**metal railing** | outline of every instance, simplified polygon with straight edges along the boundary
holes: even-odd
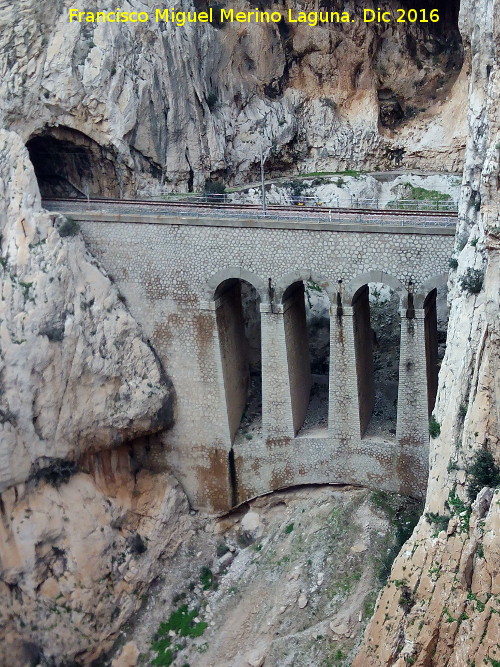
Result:
[[[436,227],[456,227],[457,219],[452,215],[433,218],[431,211],[428,216],[406,216],[399,210],[371,213],[353,211],[349,213],[334,208],[311,210],[305,210],[298,206],[296,211],[288,209],[269,209],[265,212],[257,208],[226,209],[222,208],[205,210],[196,207],[190,208],[187,201],[185,207],[169,207],[168,202],[162,207],[148,208],[145,200],[143,208],[142,204],[122,202],[53,202],[48,201],[50,210],[74,216],[75,212],[96,214],[100,216],[113,215],[113,209],[118,208],[120,217],[137,215],[151,217],[173,217],[183,219],[200,219],[212,220],[216,219],[261,220],[303,223],[334,223],[357,224],[365,226]]]
[[[334,197],[325,202],[314,196],[289,195],[287,202],[274,203],[268,200],[267,206],[291,205],[302,206],[310,206],[328,208],[352,208],[390,209],[397,210],[449,212],[456,212],[459,204],[451,199],[417,199],[395,198],[391,199],[371,198],[363,198],[352,195],[344,197]],[[156,195],[166,202],[171,201],[194,202],[212,204],[216,203],[223,204],[254,205],[261,202],[240,202],[236,193],[205,193],[197,194],[187,193],[181,196],[176,193],[171,195]],[[153,198],[144,196],[144,201]]]

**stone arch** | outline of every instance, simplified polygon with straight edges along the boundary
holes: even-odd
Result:
[[[372,270],[354,277],[348,283],[344,285],[344,292],[345,304],[351,304],[354,297],[360,288],[369,283],[382,283],[387,285],[396,291],[400,297],[400,302],[404,299],[407,291],[404,285],[395,277],[383,271],[377,270]]]
[[[312,281],[318,284],[328,296],[330,303],[334,303],[336,296],[337,285],[332,283],[331,281],[321,274],[310,269],[298,269],[284,275],[277,280],[275,284],[275,292],[274,296],[276,303],[281,303],[286,290],[295,283],[302,281]]]
[[[254,273],[240,267],[228,267],[219,271],[210,277],[206,285],[204,296],[204,301],[214,301],[216,293],[221,284],[231,279],[242,280],[253,286],[259,295],[261,303],[269,303],[269,289],[267,284],[261,277]]]
[[[393,276],[382,271],[374,270],[357,276],[347,283],[344,294],[344,303],[352,306],[353,329],[357,380],[360,433],[361,437],[382,437],[395,439],[397,426],[397,401],[399,386],[399,369],[401,338],[401,328],[400,317],[401,307],[407,300],[407,291],[399,280]],[[376,282],[392,289],[396,296],[379,301],[379,295],[369,286]]]
[[[42,197],[81,197],[85,196],[96,197],[119,197],[123,190],[121,181],[122,175],[117,165],[121,162],[115,148],[108,146],[103,146],[86,134],[66,126],[45,127],[32,134],[26,144],[39,186]]]
[[[438,289],[441,287],[447,287],[448,280],[449,276],[448,273],[444,273],[431,277],[419,286],[414,295],[414,304],[416,308],[423,308],[424,303],[430,292],[434,289]]]
[[[287,274],[277,281],[275,291],[275,302],[282,309],[294,434],[306,435],[312,428],[316,434],[322,430],[326,432],[328,427],[330,348],[330,321],[331,305],[335,295],[330,286],[330,281],[316,271],[298,269]],[[314,281],[322,290],[304,288],[308,281]]]

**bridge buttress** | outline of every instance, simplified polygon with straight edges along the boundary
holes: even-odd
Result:
[[[329,403],[328,432],[330,437],[343,446],[358,444],[360,440],[360,425],[355,350],[353,314],[353,307],[344,305],[340,316],[336,314],[336,306],[330,306],[330,357],[329,380]]]
[[[260,305],[261,319],[262,363],[262,415],[263,435],[270,440],[294,437],[294,428],[291,399],[290,384],[285,336],[284,313],[283,305],[273,306],[267,303]]]
[[[400,367],[399,372],[398,403],[396,438],[402,449],[419,451],[421,460],[426,462],[428,457],[429,432],[428,427],[428,404],[425,331],[425,311],[421,309],[415,309],[413,318],[408,318],[406,309],[401,309]],[[426,477],[420,481],[425,482]]]

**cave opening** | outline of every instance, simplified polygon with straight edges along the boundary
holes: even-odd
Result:
[[[63,197],[77,198],[82,197],[118,197],[124,192],[116,165],[116,155],[113,150],[102,146],[83,133],[66,127],[46,128],[43,132],[31,137],[26,144],[38,183],[42,198]]]

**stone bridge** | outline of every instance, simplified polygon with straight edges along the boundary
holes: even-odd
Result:
[[[204,219],[147,215],[113,213],[74,213],[87,244],[118,287],[172,379],[176,393],[175,426],[162,436],[162,455],[182,483],[194,507],[220,513],[251,497],[289,486],[322,483],[362,485],[422,497],[426,488],[428,457],[428,422],[437,389],[436,289],[447,282],[448,264],[454,245],[454,227],[391,226],[258,220]],[[384,283],[398,294],[401,323],[396,429],[389,437],[370,434],[370,426],[375,399],[373,347],[368,284]],[[304,428],[312,382],[304,287],[308,280],[315,290],[323,290],[330,302],[329,366],[325,371],[327,413],[323,423],[314,428]],[[249,434],[240,428],[242,416],[249,407],[249,386],[256,396],[251,415],[257,427]],[[254,308],[253,333],[249,332],[248,308]]]

